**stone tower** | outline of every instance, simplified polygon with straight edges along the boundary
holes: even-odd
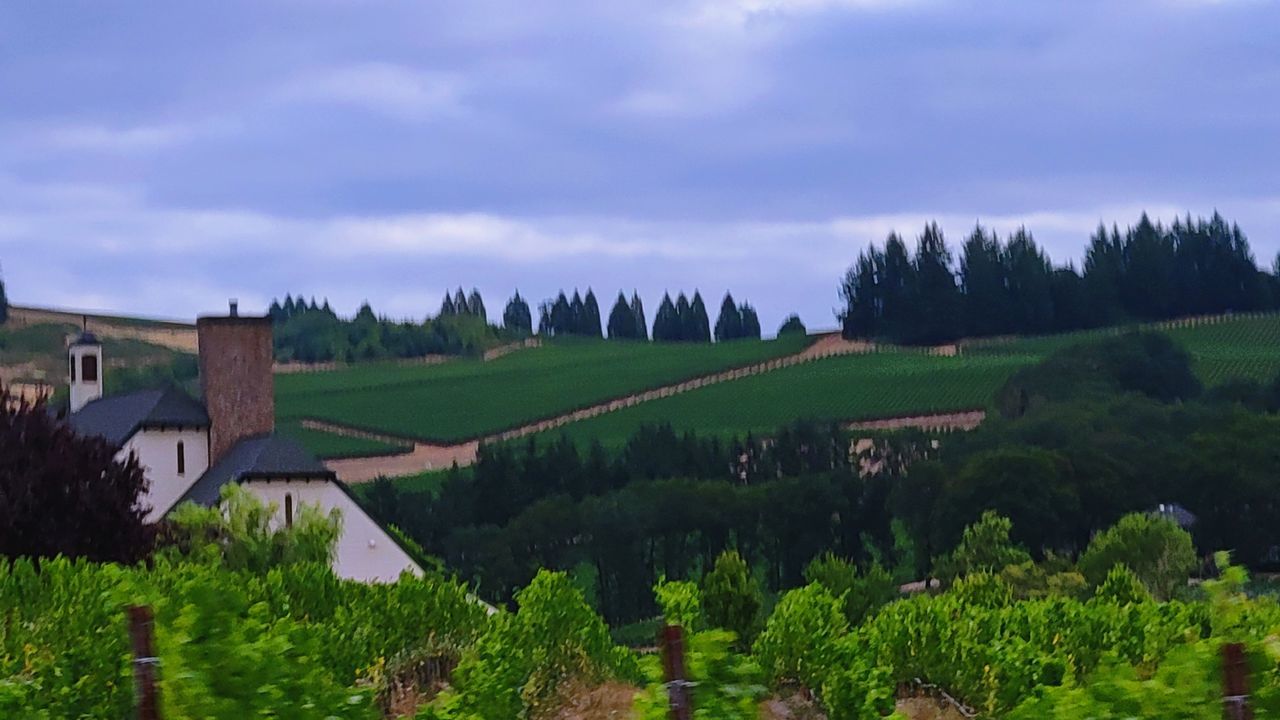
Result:
[[[208,415],[210,419],[210,465],[214,464],[241,439],[274,432],[273,338],[271,317],[239,316],[237,305],[233,300],[228,316],[204,316],[197,319],[200,380]]]

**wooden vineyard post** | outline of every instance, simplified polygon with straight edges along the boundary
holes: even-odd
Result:
[[[128,610],[129,631],[133,656],[133,669],[135,688],[135,700],[138,720],[160,720],[156,683],[156,667],[158,663],[153,646],[153,630],[154,620],[151,608],[143,606],[130,606]]]
[[[1223,672],[1223,707],[1225,720],[1252,720],[1253,714],[1248,702],[1247,666],[1244,654],[1244,646],[1240,643],[1230,643],[1222,646]]]
[[[671,720],[692,720],[692,705],[689,690],[690,686],[686,674],[682,628],[677,625],[665,625],[660,634],[660,643],[664,668],[664,676],[668,693]]]

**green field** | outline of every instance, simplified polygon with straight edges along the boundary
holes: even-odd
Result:
[[[310,451],[322,459],[352,458],[382,455],[409,451],[409,445],[393,445],[368,439],[349,437],[303,427],[295,421],[287,421],[278,424],[277,429],[280,433],[296,439]]]
[[[782,425],[800,418],[851,420],[986,408],[1003,382],[1018,369],[1039,360],[1052,351],[1089,338],[1116,333],[1117,329],[977,344],[956,357],[935,357],[916,351],[887,349],[871,354],[834,357],[700,389],[578,422],[548,434],[565,433],[581,443],[597,438],[608,447],[620,447],[642,424],[668,422],[678,430],[725,437],[772,432]],[[1267,380],[1280,373],[1280,315],[1234,319],[1204,326],[1173,328],[1165,331],[1192,353],[1196,371],[1207,386],[1233,376]]]
[[[282,375],[276,378],[277,415],[283,424],[303,418],[315,418],[401,437],[447,442],[471,439],[647,389],[796,352],[806,346],[810,339],[795,336],[773,341],[743,341],[720,344],[660,344],[604,341],[555,341],[538,348],[519,351],[493,361],[459,360],[433,365],[364,364],[329,372]]]
[[[66,338],[80,331],[76,325],[53,323],[43,323],[20,328],[0,327],[0,367],[10,368],[16,379],[46,382],[57,385],[65,383],[67,357]],[[103,351],[109,374],[111,368],[125,367],[132,368],[168,363],[181,354],[169,348],[134,339],[103,338]]]

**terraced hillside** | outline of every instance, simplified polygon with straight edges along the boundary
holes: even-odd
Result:
[[[514,353],[492,361],[460,360],[441,364],[408,366],[389,363],[372,363],[323,372],[277,376],[277,414],[283,425],[309,418],[409,439],[439,442],[456,442],[487,435],[604,401],[728,369],[796,353],[808,344],[809,338],[791,337],[772,341],[742,341],[717,345],[632,343],[596,341],[558,341]],[[331,448],[312,443],[312,450],[331,455]]]
[[[987,407],[999,387],[1015,370],[1037,361],[1052,351],[1091,337],[1123,332],[1125,328],[1042,337],[980,342],[962,346],[954,357],[886,347],[872,354],[838,356],[664,398],[565,426],[551,434],[565,433],[579,441],[598,439],[607,446],[618,447],[643,423],[670,422],[677,430],[729,436],[771,432],[780,426],[802,417],[844,421],[949,412]],[[1233,376],[1267,380],[1280,373],[1280,315],[1176,321],[1155,326],[1183,344],[1194,358],[1197,373],[1208,386]]]

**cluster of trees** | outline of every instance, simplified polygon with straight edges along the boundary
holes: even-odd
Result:
[[[540,305],[538,334],[548,336],[575,336],[595,338],[601,338],[601,317],[598,302],[592,290],[589,287],[584,298],[575,288],[571,300],[562,290],[554,300],[545,301]]]
[[[691,302],[682,291],[673,303],[669,294],[665,292],[655,318],[652,333],[653,341],[684,342],[711,342],[710,320],[705,305],[699,292],[695,291]]]
[[[368,303],[363,304],[353,319],[340,318],[326,300],[323,304],[287,296],[283,302],[273,300],[269,312],[274,322],[275,356],[281,362],[328,362],[420,357],[431,354],[470,355],[480,354],[500,340],[499,331],[485,321],[483,304],[477,292],[467,299],[459,290],[458,296],[466,310],[460,312],[454,299],[446,297],[446,306],[452,306],[452,311],[420,323],[404,321],[398,322],[378,317]]]
[[[6,323],[8,319],[9,309],[9,305],[3,279],[0,277],[0,326]]]
[[[533,331],[531,310],[527,302],[517,290],[505,307],[503,315],[503,327],[509,335],[519,338],[529,337]]]
[[[957,264],[936,222],[926,226],[912,255],[901,237],[892,233],[882,247],[872,246],[861,254],[844,278],[840,291],[845,304],[840,316],[846,337],[876,337],[909,344],[928,344],[952,341],[959,337],[1058,332],[1138,320],[1152,320],[1198,314],[1274,309],[1280,301],[1280,282],[1276,275],[1259,270],[1243,233],[1216,213],[1209,219],[1179,219],[1167,228],[1145,216],[1124,232],[1100,226],[1088,243],[1082,273],[1070,265],[1056,268],[1028,231],[1021,229],[1003,240],[978,225],[963,242]]]
[[[623,449],[611,455],[596,443],[584,449],[567,440],[484,447],[474,468],[449,473],[438,493],[405,493],[385,480],[372,485],[367,501],[373,514],[396,524],[497,602],[504,602],[542,566],[568,571],[587,589],[604,615],[617,624],[651,616],[655,609],[645,590],[662,577],[699,577],[725,548],[738,549],[770,591],[799,585],[812,558],[830,551],[863,568],[881,563],[914,578],[956,566],[932,563],[960,542],[964,528],[992,508],[1014,521],[1015,537],[1036,560],[1082,553],[1095,533],[1129,513],[1183,507],[1196,518],[1192,531],[1200,547],[1233,547],[1242,561],[1257,566],[1277,561],[1280,493],[1271,481],[1280,470],[1272,439],[1280,432],[1280,383],[1237,382],[1206,392],[1199,387],[1185,353],[1162,334],[1131,334],[1069,349],[1013,377],[999,395],[1000,413],[973,433],[950,435],[936,448],[932,437],[916,432],[887,433],[857,456],[850,453],[856,436],[828,424],[803,422],[782,428],[767,442],[753,437],[732,441],[675,433],[668,427],[642,427]],[[867,465],[880,466],[879,473],[863,474]]]
[[[487,321],[486,310],[481,295],[477,289],[473,288],[470,295],[466,295],[460,286],[452,297],[447,292],[442,302],[438,317],[447,317],[460,315],[476,317],[483,321]]]
[[[761,330],[758,317],[753,307],[745,302],[740,305],[736,304],[731,294],[726,292],[715,327],[715,337],[717,342],[748,338],[753,339],[761,339]]]
[[[642,340],[646,342],[649,338],[648,327],[643,304],[637,292],[634,292],[629,303],[621,290],[608,318],[608,339]]]

